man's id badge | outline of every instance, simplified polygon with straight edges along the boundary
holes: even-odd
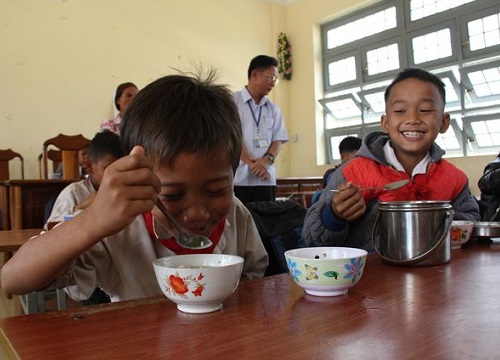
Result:
[[[260,134],[257,134],[254,138],[254,147],[257,148],[268,148],[270,144],[269,143],[266,137]]]

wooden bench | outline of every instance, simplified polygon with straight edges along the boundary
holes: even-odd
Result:
[[[296,201],[304,207],[306,208],[310,206],[312,195],[318,190],[322,188],[323,177],[288,177],[284,178],[278,178],[277,183],[276,194],[277,198],[287,198]]]

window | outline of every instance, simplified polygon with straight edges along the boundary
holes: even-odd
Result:
[[[425,0],[411,0],[410,3],[410,17],[412,21],[428,17],[435,14],[449,10],[453,8],[458,7],[477,0],[426,0]]]
[[[337,145],[342,138],[349,135],[363,136],[371,131],[379,129],[380,117],[384,114],[385,106],[383,95],[386,87],[400,70],[407,67],[420,67],[428,70],[440,77],[446,86],[446,111],[451,115],[451,123],[447,133],[439,135],[436,141],[445,150],[447,156],[462,156],[470,154],[497,154],[500,147],[500,115],[500,5],[497,0],[387,0],[370,7],[322,25],[324,96],[320,101],[324,110],[324,127],[327,156],[330,163],[339,159]]]

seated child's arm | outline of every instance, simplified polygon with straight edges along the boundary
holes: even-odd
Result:
[[[144,155],[143,149],[135,146],[130,155],[116,161],[106,169],[99,191],[91,205],[84,211],[70,221],[62,223],[50,231],[27,241],[3,267],[1,274],[2,287],[7,293],[16,294],[22,294],[42,288],[51,283],[77,257],[105,237],[120,231],[132,222],[136,216],[152,209],[155,203],[160,187],[159,179],[153,174],[151,162]]]
[[[346,182],[341,173],[337,173],[331,180],[318,201],[309,208],[305,220],[302,235],[307,246],[342,246],[345,241],[345,229],[348,222],[355,220],[362,216],[366,210],[366,204],[357,186],[349,182]],[[333,194],[330,189],[342,189],[343,191]]]
[[[481,215],[480,217],[479,205],[475,197],[471,193],[468,185],[466,185],[459,195],[452,200],[451,203],[454,212],[453,217],[455,220],[459,220],[480,221]]]

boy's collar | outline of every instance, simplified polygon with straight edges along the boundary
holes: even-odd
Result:
[[[385,144],[383,148],[384,155],[388,163],[394,167],[398,171],[406,172],[405,170],[397,158],[393,148],[388,140]],[[425,157],[416,165],[412,172],[411,177],[413,177],[418,174],[425,174],[428,166],[431,161],[430,153],[427,153]]]

